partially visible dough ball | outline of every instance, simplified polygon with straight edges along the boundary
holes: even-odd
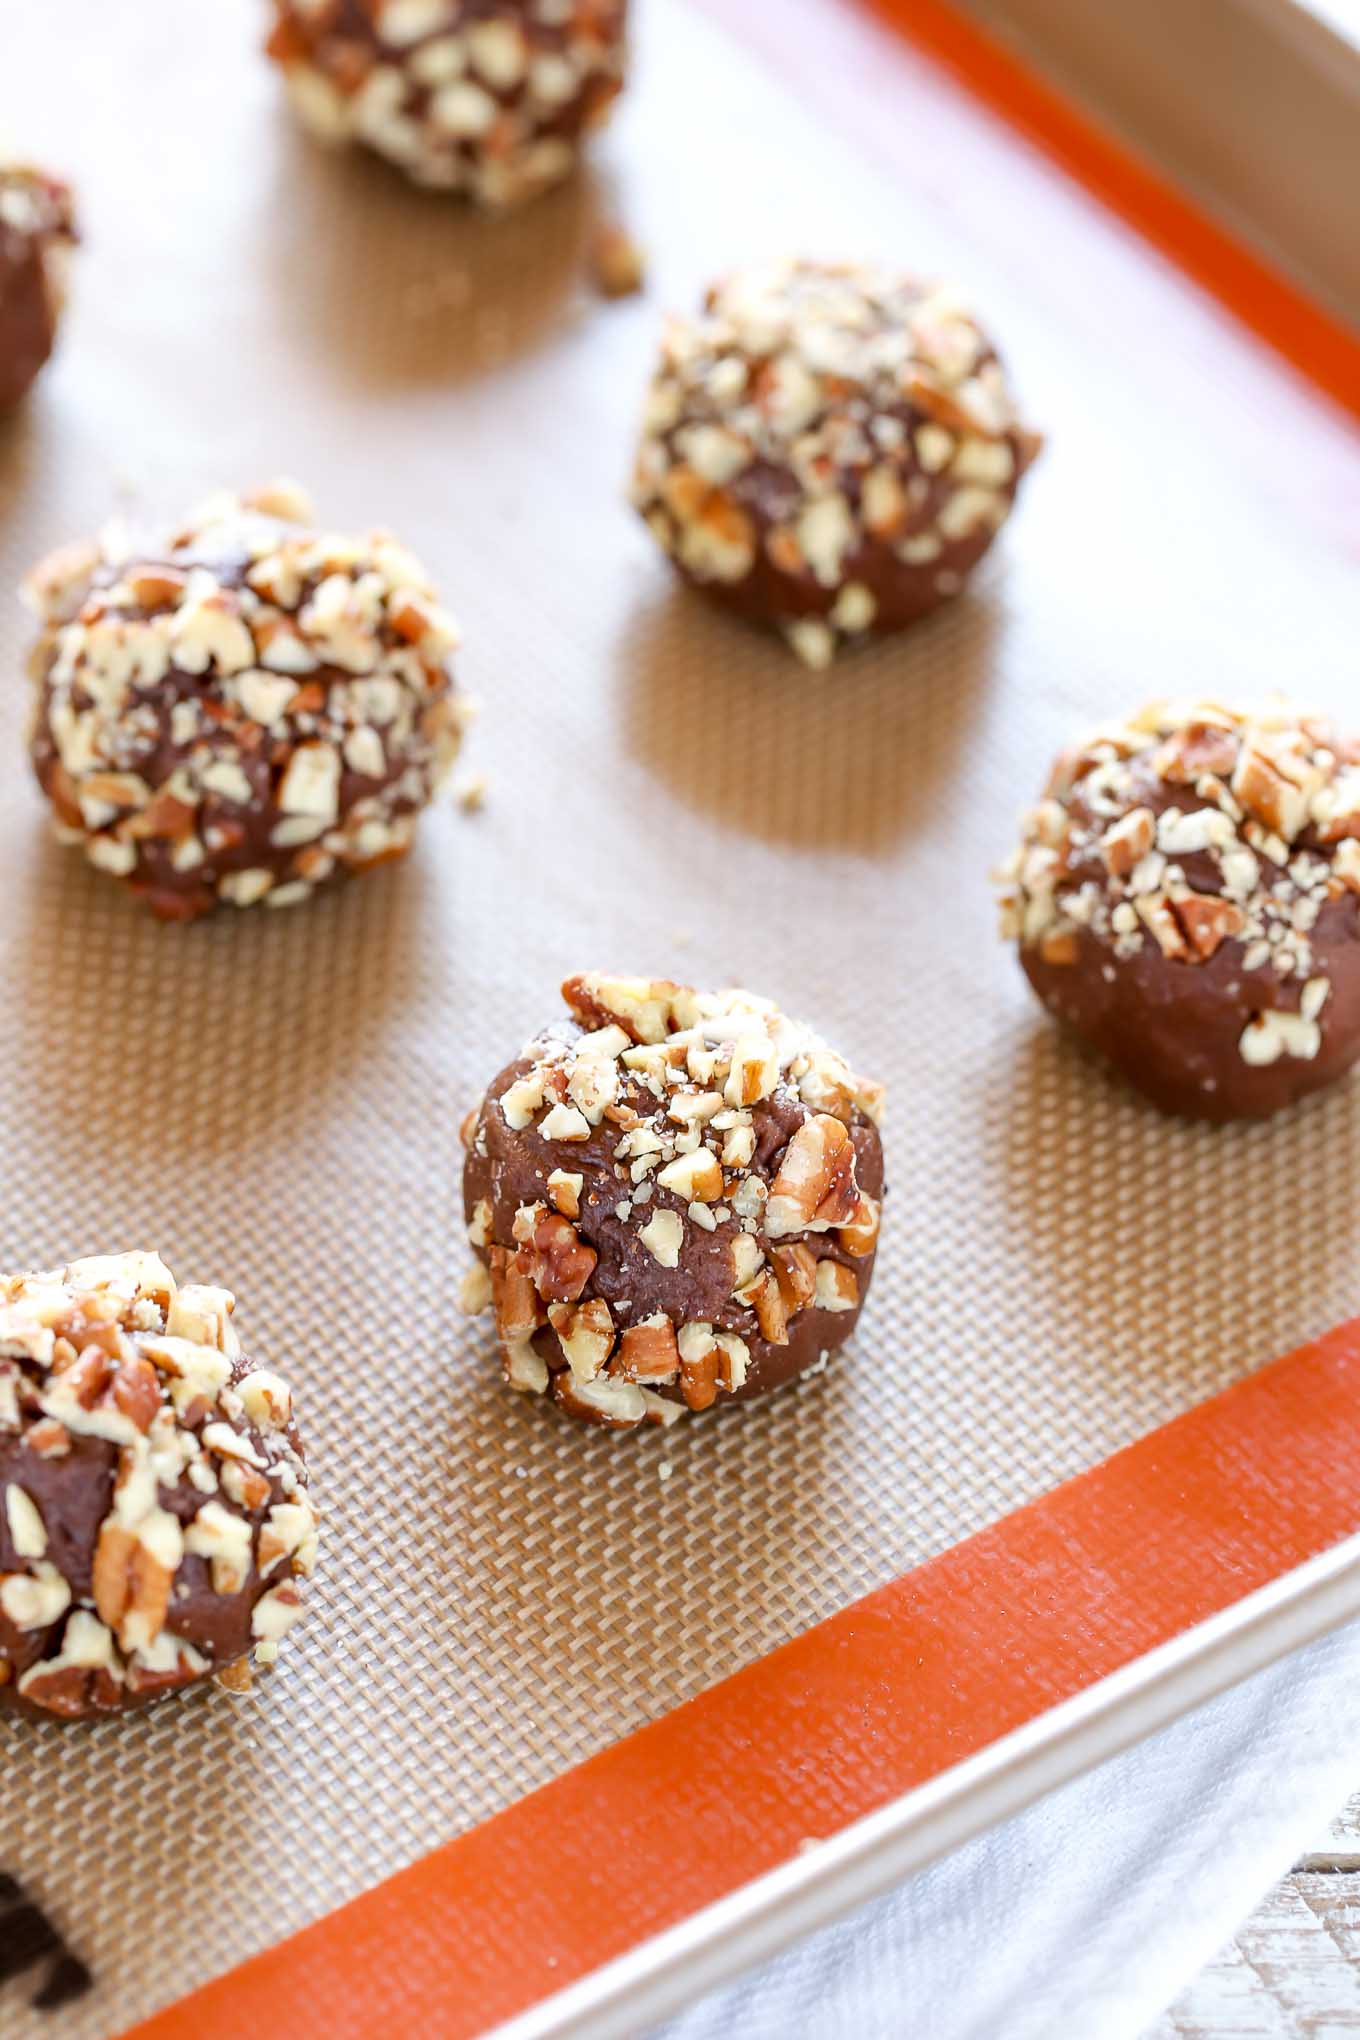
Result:
[[[223,1288],[179,1286],[155,1253],[138,1252],[82,1260],[52,1272],[0,1276],[0,1702],[36,1715],[72,1719],[141,1706],[217,1672],[237,1687],[247,1682],[247,1660],[268,1665],[302,1609],[299,1581],[313,1570],[317,1524],[286,1383],[243,1358],[231,1320],[235,1299]]]
[[[1339,735],[1326,720],[1276,701],[1256,709],[1202,701],[1155,704],[1124,724],[1110,724],[1058,759],[1041,803],[1025,817],[1020,847],[1003,868],[1003,932],[1017,943],[1022,967],[1042,1002],[1165,1111],[1212,1120],[1267,1117],[1343,1075],[1360,1055],[1360,740]]]
[[[465,1287],[466,1307],[494,1309],[504,1371],[512,1388],[552,1396],[573,1417],[615,1428],[673,1421],[687,1412],[761,1395],[826,1360],[853,1332],[872,1278],[883,1190],[880,1086],[861,1079],[809,1028],[747,991],[700,992],[674,983],[585,974],[562,986],[570,1017],[548,1027],[497,1076],[465,1126],[464,1189],[468,1236],[480,1263]]]
[[[307,126],[327,142],[365,144],[422,184],[457,192],[489,206],[506,206],[531,197],[570,174],[585,134],[601,122],[624,81],[626,0],[275,0],[275,25],[267,48],[284,71],[295,107]]]
[[[996,350],[954,288],[873,269],[792,261],[735,274],[712,286],[699,316],[669,321],[645,414],[633,485],[634,504],[681,574],[723,605],[780,631],[803,662],[821,670],[843,645],[910,624],[960,589],[1008,516],[1040,441],[1022,426]]]
[[[22,400],[52,352],[65,295],[67,257],[77,238],[71,194],[66,184],[34,167],[0,154],[0,412]]]
[[[462,710],[447,663],[457,634],[419,562],[385,531],[350,537],[307,529],[312,507],[295,488],[281,484],[250,497],[215,497],[177,533],[146,543],[119,528],[50,556],[29,575],[24,594],[44,625],[31,661],[36,693],[32,758],[62,839],[78,844],[95,867],[123,879],[163,918],[190,919],[219,905],[289,907],[336,874],[361,872],[408,850],[419,814],[446,779],[460,745]]]

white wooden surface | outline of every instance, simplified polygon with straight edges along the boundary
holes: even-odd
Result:
[[[1360,2035],[1360,1798],[1359,1794],[1242,1929],[1148,2033],[1144,2040],[1343,2040]]]

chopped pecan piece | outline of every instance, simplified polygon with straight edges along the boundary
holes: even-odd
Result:
[[[120,1695],[119,1683],[106,1668],[67,1664],[45,1672],[40,1663],[23,1676],[22,1697],[28,1702],[64,1719],[77,1719],[95,1710],[116,1708]]]
[[[1152,764],[1159,777],[1166,783],[1194,785],[1203,774],[1229,775],[1237,760],[1237,740],[1231,731],[1205,722],[1190,722],[1167,738],[1154,754]]]
[[[753,1310],[763,1336],[773,1344],[785,1346],[788,1342],[787,1322],[788,1314],[778,1278],[773,1268],[767,1265],[737,1293],[737,1299]]]
[[[881,1209],[878,1201],[861,1192],[858,1204],[849,1221],[838,1229],[837,1237],[842,1250],[856,1258],[862,1258],[874,1252],[879,1232]]]
[[[572,976],[562,983],[562,995],[575,1017],[589,1027],[620,1025],[636,1044],[658,1044],[666,1040],[673,1014],[673,1000],[680,987],[672,981],[621,978],[595,973]]]
[[[950,390],[922,369],[914,368],[905,377],[905,387],[908,400],[931,420],[962,436],[969,437],[996,437],[987,425]]]
[[[1069,927],[1046,931],[1039,940],[1038,951],[1041,960],[1052,967],[1069,967],[1076,964],[1080,955],[1078,938],[1075,930]]]
[[[773,1248],[771,1256],[787,1316],[792,1317],[810,1302],[815,1292],[817,1262],[812,1250],[803,1243]]]
[[[666,1315],[658,1312],[625,1329],[620,1336],[618,1348],[610,1368],[611,1376],[641,1383],[673,1381],[681,1366],[674,1326]]]
[[[745,1341],[735,1335],[719,1333],[714,1336],[717,1356],[718,1383],[723,1390],[730,1393],[740,1389],[746,1381],[749,1365],[749,1349]]]
[[[1152,848],[1155,837],[1155,818],[1151,809],[1144,806],[1134,809],[1109,826],[1100,839],[1100,855],[1107,871],[1115,878],[1126,878],[1143,856]]]
[[[47,770],[46,790],[54,811],[61,822],[68,828],[83,829],[84,819],[77,797],[75,785],[60,761],[54,761]]]
[[[824,1258],[818,1263],[815,1299],[816,1307],[829,1312],[842,1312],[857,1309],[860,1299],[858,1279],[853,1270],[836,1261]]]
[[[229,1460],[222,1466],[220,1478],[221,1487],[230,1499],[249,1511],[258,1511],[268,1503],[271,1491],[269,1481],[261,1472],[236,1460]]]
[[[585,1177],[580,1173],[554,1169],[547,1178],[548,1192],[557,1210],[568,1219],[576,1219],[580,1213],[580,1199]]]
[[[626,230],[617,224],[605,223],[598,228],[593,236],[590,253],[591,271],[597,289],[604,298],[615,299],[637,294],[642,288],[645,276],[645,265],[641,250]]]
[[[141,1356],[131,1356],[120,1363],[112,1379],[111,1394],[115,1406],[134,1423],[139,1431],[147,1433],[161,1404],[161,1386],[151,1363]]]
[[[1140,897],[1135,901],[1136,912],[1156,941],[1164,956],[1173,960],[1189,960],[1192,953],[1180,925],[1165,895],[1158,893]]]
[[[488,1270],[482,1261],[474,1261],[463,1276],[459,1290],[458,1302],[460,1310],[468,1316],[477,1316],[492,1303],[492,1286]]]
[[[1171,909],[1195,958],[1205,962],[1214,955],[1224,940],[1241,934],[1245,924],[1244,912],[1234,901],[1218,896],[1193,893],[1170,900]]]
[[[501,1246],[488,1249],[493,1296],[493,1305],[499,1334],[503,1340],[512,1341],[530,1336],[544,1321],[544,1313],[534,1284],[518,1264],[518,1258]]]
[[[1333,858],[1334,888],[1337,897],[1344,890],[1360,893],[1360,841],[1347,839],[1339,843]]]
[[[182,1652],[176,1651],[172,1662],[164,1666],[145,1664],[134,1658],[129,1661],[124,1675],[128,1691],[142,1698],[169,1691],[194,1682],[200,1674],[198,1670]]]
[[[596,1250],[584,1243],[569,1219],[540,1207],[536,1208],[531,1235],[519,1246],[515,1265],[545,1301],[573,1302],[581,1296],[598,1261]]]
[[[236,1694],[249,1694],[253,1689],[254,1681],[249,1658],[244,1656],[219,1667],[213,1675],[215,1683],[224,1690]]]
[[[614,1332],[611,1310],[605,1299],[593,1298],[575,1307],[559,1301],[548,1306],[549,1323],[556,1334],[567,1363],[579,1381],[591,1381],[603,1370],[613,1348]]]
[[[72,1396],[82,1409],[92,1410],[103,1394],[113,1373],[113,1362],[102,1345],[94,1342],[94,1338],[112,1328],[94,1327],[88,1335],[91,1342],[85,1345],[77,1358],[60,1371],[63,1393]]]
[[[546,1363],[533,1346],[528,1335],[517,1335],[512,1337],[502,1336],[500,1344],[501,1363],[505,1378],[511,1387],[521,1393],[542,1394],[548,1388],[550,1377]]]
[[[161,790],[146,807],[127,822],[124,833],[131,839],[178,841],[194,832],[198,810],[170,792]]]
[[[1231,781],[1231,791],[1247,811],[1286,843],[1293,843],[1308,822],[1309,792],[1281,769],[1284,759],[1271,757],[1260,743],[1248,741],[1243,743]]]
[[[116,1634],[125,1651],[147,1644],[162,1630],[168,1606],[173,1575],[145,1549],[135,1536],[110,1518],[103,1525],[95,1548],[92,1578],[95,1606],[104,1624]]]
[[[128,587],[134,602],[148,611],[155,611],[172,606],[183,593],[187,584],[187,577],[175,568],[142,566],[129,575]]]
[[[774,1043],[766,1037],[754,1036],[735,1044],[724,1094],[726,1104],[737,1109],[750,1106],[770,1095],[779,1079],[779,1057]]]
[[[43,1458],[60,1458],[68,1455],[72,1445],[71,1435],[65,1426],[53,1419],[43,1419],[31,1427],[26,1433],[23,1440],[25,1447]]]
[[[589,1382],[579,1381],[568,1368],[552,1376],[553,1397],[574,1417],[610,1429],[632,1428],[649,1416],[649,1392],[632,1382],[604,1374]]]
[[[789,1143],[771,1186],[766,1208],[766,1231],[771,1240],[809,1229],[828,1229],[851,1218],[858,1200],[853,1143],[845,1127],[831,1115],[817,1114],[805,1121]]]
[[[657,1182],[690,1202],[713,1202],[723,1197],[724,1181],[718,1158],[706,1147],[701,1146],[689,1153],[678,1155],[658,1172]]]
[[[699,1411],[710,1407],[717,1398],[721,1356],[720,1350],[708,1326],[687,1325],[682,1330],[679,1345],[681,1388],[685,1402],[692,1411]]]

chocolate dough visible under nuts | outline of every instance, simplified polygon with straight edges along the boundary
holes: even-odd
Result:
[[[1020,424],[996,351],[953,288],[863,268],[788,262],[728,277],[711,288],[698,318],[670,320],[647,404],[632,490],[635,506],[683,576],[750,620],[776,625],[805,664],[824,669],[845,643],[910,624],[958,590],[1005,520],[1040,442]]]
[[[213,498],[177,533],[146,548],[117,529],[48,557],[29,575],[24,595],[45,626],[34,650],[33,761],[62,839],[80,844],[95,867],[123,879],[163,918],[190,919],[219,905],[289,907],[336,874],[360,872],[407,851],[421,811],[448,775],[460,745],[462,710],[447,664],[457,633],[417,560],[385,532],[354,538],[305,529],[311,506],[293,485],[279,484],[244,498]]]
[[[180,1287],[154,1253],[134,1253],[81,1260],[57,1271],[0,1277],[0,1704],[66,1720],[139,1706],[249,1658],[268,1664],[302,1609],[298,1580],[311,1573],[317,1524],[286,1383],[243,1359],[231,1322],[234,1298],[222,1288]]]
[[[1018,943],[1022,966],[1041,1001],[1165,1110],[1218,1121],[1270,1115],[1343,1074],[1360,1054],[1360,740],[1340,737],[1325,720],[1276,701],[1254,710],[1203,701],[1155,704],[1123,725],[1109,725],[1057,760],[1042,802],[1025,817],[1021,845],[1003,869],[1003,932]]]
[[[480,1260],[465,1286],[465,1308],[493,1307],[506,1379],[522,1392],[551,1393],[573,1417],[615,1427],[671,1422],[684,1413],[762,1394],[814,1366],[844,1342],[854,1327],[872,1276],[883,1187],[879,1086],[854,1077],[840,1057],[807,1028],[748,992],[702,993],[673,983],[585,974],[562,987],[571,1017],[547,1029],[496,1077],[467,1123],[464,1189],[468,1238]]]
[[[267,50],[283,69],[297,114],[318,137],[331,143],[360,142],[394,163],[417,183],[460,193],[492,208],[518,203],[562,180],[574,167],[583,137],[604,119],[624,80],[626,0],[275,0],[275,23]]]

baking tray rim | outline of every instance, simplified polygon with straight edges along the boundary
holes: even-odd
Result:
[[[901,1884],[904,1880],[1043,1798],[1360,1614],[1360,1530],[1030,1719],[996,1741],[496,2027],[486,2040],[627,2040]]]

